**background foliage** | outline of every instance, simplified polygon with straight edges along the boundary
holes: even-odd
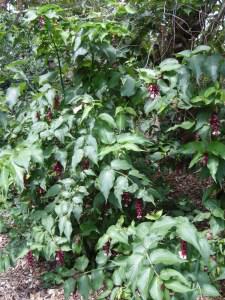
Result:
[[[75,6],[68,2],[42,5],[30,1],[17,3],[16,11],[6,11],[16,6],[3,6],[1,12],[0,39],[1,43],[0,96],[1,147],[0,160],[1,214],[6,217],[0,221],[0,231],[8,231],[12,242],[1,252],[0,270],[4,271],[19,258],[27,254],[28,262],[32,268],[35,260],[42,259],[57,263],[52,273],[46,273],[43,279],[50,284],[64,284],[65,298],[78,289],[84,299],[88,299],[89,292],[105,287],[100,299],[193,299],[199,296],[219,296],[220,281],[225,278],[224,248],[224,195],[223,191],[225,150],[223,125],[224,121],[224,81],[225,73],[223,17],[225,8],[219,1],[97,1],[82,1]],[[192,199],[179,199],[170,203],[168,187],[164,179],[167,173],[175,170],[191,172],[200,178],[208,178],[208,184],[202,195],[201,208],[193,210]]]

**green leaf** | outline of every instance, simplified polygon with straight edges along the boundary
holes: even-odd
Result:
[[[161,288],[163,283],[162,282],[159,278],[155,276],[150,288],[150,294],[153,300],[163,300],[163,293]]]
[[[192,52],[191,50],[184,50],[182,51],[177,53],[176,56],[181,57],[190,57]]]
[[[91,285],[93,290],[96,291],[98,290],[103,286],[104,276],[103,270],[93,270],[91,274]]]
[[[137,13],[137,12],[136,8],[132,7],[130,4],[126,4],[128,5],[124,5],[126,6],[124,7],[127,13],[129,14],[133,14]]]
[[[167,234],[169,230],[177,225],[177,220],[174,218],[168,216],[164,216],[159,220],[155,221],[152,226],[151,229],[152,232],[161,233],[159,234],[165,235]]]
[[[75,289],[76,283],[75,279],[71,278],[67,279],[64,283],[64,296],[65,300],[69,300],[70,296],[74,291]]]
[[[181,66],[178,61],[179,60],[177,60],[173,58],[170,58],[166,59],[162,62],[161,62],[159,66],[161,71],[161,72],[172,71],[179,69]]]
[[[213,286],[209,284],[203,284],[201,287],[201,291],[203,296],[214,297],[219,297],[220,295],[220,294],[216,288],[216,287]]]
[[[180,124],[178,124],[174,126],[169,128],[167,131],[168,132],[175,130],[178,128],[180,128],[188,130],[192,128],[195,124],[195,122],[187,121],[185,121]]]
[[[216,183],[216,175],[219,165],[219,160],[217,158],[213,157],[209,157],[209,159],[207,165],[208,168],[212,177]]]
[[[130,97],[134,95],[135,94],[136,86],[136,82],[131,76],[127,75],[123,77],[122,80],[123,85],[121,89],[121,96],[126,97]]]
[[[117,170],[127,170],[131,169],[132,166],[127,162],[129,161],[124,160],[116,159],[112,161],[111,164],[112,169]]]
[[[102,170],[99,176],[99,188],[103,195],[104,195],[105,199],[106,200],[107,200],[111,189],[112,189],[115,179],[115,174],[114,170],[109,167],[106,167],[106,168]]]
[[[208,151],[214,155],[216,156],[220,156],[221,158],[225,159],[225,144],[222,143],[218,141],[212,141],[208,146]]]
[[[171,280],[163,283],[165,284],[165,285],[168,289],[173,291],[177,293],[186,293],[192,291],[192,289],[191,289],[180,282],[175,280]]]
[[[21,167],[23,167],[28,173],[28,170],[31,158],[31,151],[29,149],[25,148],[25,149],[20,150],[18,154],[16,156],[15,154],[14,162]]]
[[[114,119],[110,115],[106,113],[101,113],[103,114],[100,114],[98,118],[106,122],[109,126],[113,128],[117,128],[117,126]]]
[[[196,47],[192,52],[192,54],[196,54],[202,52],[209,52],[211,49],[211,47],[207,45],[200,45]]]
[[[192,142],[185,144],[182,148],[182,153],[185,154],[195,154],[193,153],[198,152],[204,154],[206,151],[205,146],[203,142]]]
[[[50,215],[48,215],[48,216],[42,219],[42,224],[45,228],[50,234],[52,233],[52,229],[54,224],[54,220],[52,216]]]
[[[111,144],[115,143],[116,139],[114,131],[110,130],[112,129],[106,126],[103,127],[99,127],[95,129],[99,130],[97,132],[98,136],[99,134],[100,139],[103,144],[107,144],[111,145]]]
[[[121,227],[117,227],[116,225],[112,225],[107,231],[107,233],[110,237],[113,243],[117,243],[120,242],[118,243],[128,244],[128,236],[127,232],[122,230]]]
[[[89,292],[91,288],[90,284],[90,280],[88,276],[86,275],[83,276],[78,279],[78,288],[79,292],[84,299],[84,300],[88,300]]]
[[[127,268],[127,277],[132,285],[132,289],[134,290],[136,289],[137,281],[139,277],[140,272],[142,268],[141,267],[143,263],[143,259],[144,259],[143,255],[139,254],[131,254],[133,255],[129,256],[127,263],[128,263]]]
[[[220,74],[219,75],[219,70],[222,60],[222,56],[217,54],[215,54],[206,58],[204,66],[207,73],[215,83],[216,79],[217,80]]]
[[[154,270],[148,267],[144,267],[142,270],[140,275],[139,276],[137,283],[137,287],[140,293],[143,300],[148,300],[149,298],[149,290],[150,284],[153,278],[154,274]]]
[[[84,272],[86,269],[89,263],[89,261],[87,257],[85,256],[81,256],[82,257],[78,257],[76,260],[74,267],[79,271]]]
[[[167,281],[171,279],[174,279],[179,281],[184,284],[184,285],[189,286],[189,282],[188,281],[181,273],[176,270],[172,269],[163,269],[160,273],[160,277],[163,281]]]
[[[127,143],[140,144],[150,143],[150,141],[143,137],[135,134],[125,133],[123,134],[121,134],[117,136],[117,142],[121,144]]]
[[[70,239],[72,231],[72,226],[71,221],[67,218],[66,217],[64,224],[64,233],[68,240],[69,242],[70,240]]]
[[[151,262],[154,264],[158,264],[171,265],[178,264],[184,262],[178,256],[166,249],[159,249],[159,248],[157,249],[152,251],[150,255]]]
[[[177,227],[177,233],[181,239],[191,244],[200,252],[200,247],[199,243],[198,234],[196,229],[186,218],[180,217],[178,219],[179,221]]]
[[[96,139],[91,135],[88,135],[87,139],[86,140],[86,147],[85,145],[84,150],[85,156],[89,158],[93,163],[97,165],[98,161],[98,147]]]
[[[82,123],[89,115],[91,111],[94,107],[93,105],[86,105],[83,111],[83,112],[80,123]]]
[[[200,79],[200,78],[203,73],[203,67],[205,60],[205,56],[201,54],[199,54],[192,56],[193,57],[187,59],[190,65],[190,67],[193,73],[196,78],[198,84]]]
[[[55,153],[55,159],[60,162],[64,169],[66,168],[67,158],[67,152],[62,150],[57,150]]]
[[[141,68],[139,69],[138,70],[140,79],[145,81],[145,82],[149,84],[150,83],[152,83],[152,80],[157,79],[157,77],[159,74],[160,73],[153,69]]]
[[[116,180],[114,187],[114,194],[116,198],[117,198],[119,203],[119,207],[122,208],[122,196],[123,192],[127,191],[128,189],[129,184],[128,183],[128,178],[124,176],[119,176]]]
[[[137,198],[141,198],[144,202],[149,202],[154,204],[154,198],[151,192],[145,189],[139,189],[137,196]]]
[[[126,125],[126,121],[127,119],[125,114],[123,113],[119,113],[118,115],[117,113],[116,120],[116,124],[119,131],[123,131],[121,130],[125,129]]]
[[[84,156],[84,151],[81,149],[76,149],[75,147],[74,152],[72,159],[72,169],[76,169],[77,165],[81,162]]]
[[[50,187],[45,196],[47,198],[51,198],[57,195],[58,195],[61,190],[61,185],[57,184],[53,185],[52,187]]]

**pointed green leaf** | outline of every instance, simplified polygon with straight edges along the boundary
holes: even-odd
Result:
[[[161,288],[163,283],[162,282],[158,277],[155,277],[152,282],[150,289],[150,294],[153,300],[163,300],[163,292]]]
[[[115,174],[114,170],[109,167],[106,167],[106,168],[102,170],[99,176],[99,186],[100,190],[104,196],[107,201],[111,188],[112,189],[114,182],[115,178]]]
[[[65,300],[69,300],[71,294],[74,292],[76,283],[75,279],[71,278],[67,279],[64,283],[64,296]]]
[[[150,255],[151,262],[154,264],[158,264],[171,265],[178,264],[183,262],[183,260],[178,257],[178,256],[166,249],[159,249],[159,248],[157,249],[152,251]]]

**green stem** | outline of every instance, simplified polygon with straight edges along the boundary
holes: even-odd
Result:
[[[62,93],[65,101],[65,88],[63,78],[63,76],[61,62],[59,54],[58,48],[56,44],[53,36],[51,32],[50,34],[50,37],[55,50],[56,55],[58,63],[59,70],[60,80],[62,91]]]

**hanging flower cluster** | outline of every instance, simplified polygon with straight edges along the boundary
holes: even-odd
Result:
[[[55,258],[56,262],[60,265],[63,265],[64,263],[64,252],[60,250],[56,251],[56,255]]]
[[[124,192],[122,196],[123,204],[124,202],[124,207],[129,207],[129,206],[131,202],[132,201],[131,196],[129,192]]]
[[[143,204],[141,199],[136,199],[135,206],[136,214],[136,218],[139,219],[137,220],[142,219],[143,215]]]
[[[214,112],[211,116],[210,121],[211,129],[213,137],[214,136],[219,136],[221,132],[220,131],[220,121],[218,117],[218,114]]]
[[[151,99],[155,99],[156,97],[160,95],[160,90],[158,85],[154,84],[150,84],[148,87],[148,91]]]
[[[61,175],[63,171],[63,167],[59,161],[58,161],[54,164],[53,169],[54,173],[55,172],[57,176],[60,176]]]
[[[34,266],[34,257],[31,249],[27,254],[26,257],[27,263],[30,268],[33,268]]]
[[[187,242],[183,240],[181,240],[181,244],[180,248],[179,255],[181,259],[186,260],[187,258]]]

